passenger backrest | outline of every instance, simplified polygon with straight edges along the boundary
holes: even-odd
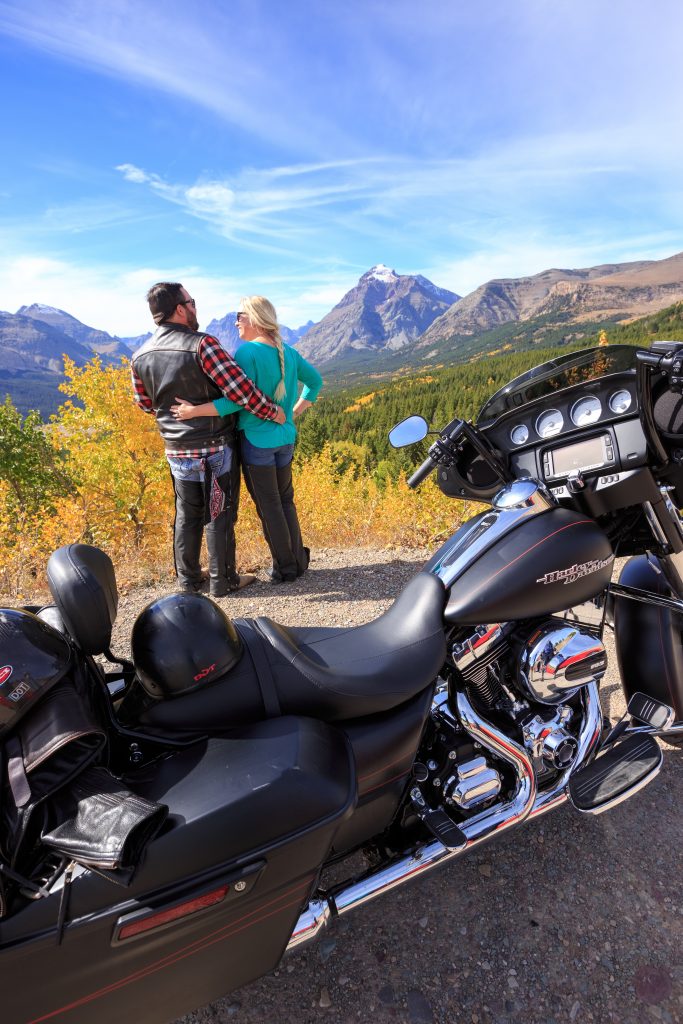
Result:
[[[51,555],[47,567],[47,575],[50,591],[70,636],[86,654],[100,654],[109,650],[118,604],[118,594],[113,564],[107,554],[94,546],[77,543],[60,548]]]

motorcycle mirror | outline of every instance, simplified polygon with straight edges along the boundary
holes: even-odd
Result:
[[[411,415],[393,427],[388,436],[391,445],[395,448],[400,448],[417,442],[422,440],[428,435],[429,428],[427,423],[422,416],[415,415]]]

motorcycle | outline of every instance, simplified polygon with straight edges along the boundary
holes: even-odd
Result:
[[[663,757],[660,742],[683,744],[683,476],[683,344],[659,341],[648,350],[615,345],[568,353],[520,375],[488,399],[474,424],[455,418],[439,432],[409,483],[413,488],[433,472],[444,494],[486,505],[444,542],[381,618],[357,627],[291,628],[266,618],[232,620],[202,595],[173,594],[147,606],[133,627],[131,662],[109,650],[118,600],[113,568],[105,553],[83,543],[60,548],[47,563],[53,606],[0,612],[0,743],[4,750],[0,829],[0,957],[4,1024],[57,1020],[117,1024],[122,1014],[162,1024],[274,970],[284,954],[319,936],[331,920],[567,802],[581,814],[600,814],[634,795],[659,773]],[[612,629],[628,712],[616,723],[603,715],[599,684],[607,668],[604,629]],[[430,429],[421,417],[409,416],[389,434],[396,448],[424,441]],[[614,557],[629,559],[613,583]],[[331,867],[337,880],[326,888],[320,878]]]

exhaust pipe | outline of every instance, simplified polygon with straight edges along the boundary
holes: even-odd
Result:
[[[468,852],[471,848],[529,818],[538,816],[558,806],[566,800],[565,788],[571,771],[594,754],[602,729],[602,718],[597,683],[590,683],[583,689],[584,719],[578,740],[578,755],[573,766],[562,774],[551,789],[538,794],[534,772],[529,755],[525,750],[480,716],[463,693],[457,695],[458,714],[461,722],[472,736],[485,747],[513,766],[517,779],[516,793],[512,799],[482,811],[459,826],[467,838],[466,846],[450,851],[437,840],[419,847],[411,854],[400,856],[388,864],[375,869],[356,882],[329,892],[324,899],[312,900],[296,924],[286,950],[291,952],[317,937],[327,926],[331,919],[351,911],[413,878]],[[443,703],[440,710],[450,715],[447,704]]]

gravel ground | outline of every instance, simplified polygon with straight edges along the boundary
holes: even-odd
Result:
[[[683,1021],[682,847],[683,752],[665,745],[665,766],[656,780],[637,796],[600,817],[580,816],[566,806],[378,900],[333,924],[322,939],[286,959],[273,974],[179,1020],[176,1024],[274,1024],[365,1021],[422,1024],[433,1022],[556,1024],[588,1021],[633,1024]],[[310,571],[294,584],[274,587],[261,583],[219,603],[233,616],[267,615],[288,624],[344,624],[365,622],[379,615],[422,563],[415,551],[365,551],[315,551]],[[127,647],[132,622],[140,609],[162,591],[142,589],[123,594],[113,648],[122,653]],[[614,656],[602,689],[611,715],[622,707]]]

